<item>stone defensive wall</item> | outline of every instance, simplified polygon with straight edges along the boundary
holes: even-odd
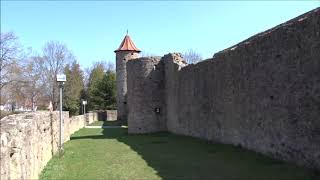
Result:
[[[58,152],[59,138],[59,112],[55,111],[51,113],[47,111],[40,111],[36,112],[32,112],[7,116],[0,120],[1,136],[1,174],[0,179],[6,180],[7,179],[38,179],[38,175],[52,156]],[[69,112],[63,112],[64,126],[64,142],[68,141],[74,132],[84,127],[87,123],[91,123],[97,120],[98,114],[92,112],[85,115],[74,116],[69,118]]]
[[[213,58],[194,64],[187,65],[180,54],[175,53],[166,55],[161,58],[142,58],[131,60],[127,63],[128,85],[128,127],[130,133],[145,133],[161,131],[167,131],[178,134],[196,137],[216,142],[236,145],[277,158],[315,169],[320,169],[320,8],[316,9],[266,31],[258,34],[232,47],[215,54]]]
[[[97,112],[98,116],[98,120],[103,121],[113,121],[117,120],[117,110],[102,110],[98,111],[94,111]]]
[[[129,133],[134,133],[136,132],[143,133],[161,131],[166,131],[166,120],[164,104],[165,103],[164,92],[165,94],[164,79],[164,65],[159,57],[151,57],[149,58],[140,58],[137,60],[130,60],[127,65],[127,88],[128,86],[127,98],[129,107],[128,108],[129,113],[128,116],[128,127],[130,127],[128,130]]]

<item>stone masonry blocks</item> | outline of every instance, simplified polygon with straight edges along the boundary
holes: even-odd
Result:
[[[128,83],[129,133],[143,133],[167,130],[173,133],[196,137],[222,143],[238,145],[280,159],[320,170],[320,8],[318,8],[264,32],[258,34],[232,47],[215,54],[213,58],[205,60],[196,64],[186,65],[180,54],[167,54],[161,60],[153,58],[140,58],[128,63]],[[155,114],[152,110],[159,105],[161,109],[161,117]]]
[[[0,167],[0,180],[15,179],[38,179],[39,174],[46,164],[58,150],[59,138],[59,112],[55,111],[51,113],[47,111],[39,111],[35,112],[31,112],[7,116],[1,119],[0,134],[1,138],[0,151],[1,158]],[[74,116],[69,118],[69,112],[63,112],[64,126],[64,142],[68,141],[73,133],[86,125],[86,123],[92,123],[93,121],[97,121],[97,113],[87,113],[86,115]]]
[[[128,119],[129,133],[142,133],[162,131],[166,130],[165,112],[164,99],[164,70],[162,61],[160,61],[160,58],[154,57],[149,58],[142,58],[131,60],[127,63],[128,81],[128,95],[127,93],[129,110]]]
[[[131,51],[118,51],[120,52],[116,52],[116,74],[117,98],[117,119],[126,122],[127,120],[127,113],[128,115],[127,108],[127,76],[126,65],[129,60],[134,59],[139,57],[139,53]]]

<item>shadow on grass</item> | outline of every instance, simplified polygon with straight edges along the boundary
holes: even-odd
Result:
[[[299,167],[276,160],[270,158],[251,151],[246,150],[235,146],[219,144],[213,144],[206,141],[190,137],[176,135],[164,132],[158,133],[139,135],[128,135],[126,128],[119,128],[115,129],[103,129],[103,135],[71,137],[71,140],[82,139],[115,139],[130,146],[136,152],[147,162],[149,166],[153,168],[162,179],[225,179],[230,180],[235,179],[244,179],[248,180],[253,179],[268,179],[290,180],[299,179],[303,180],[310,179],[316,179],[315,174],[310,170]]]
[[[100,121],[96,121],[88,125],[89,126],[119,126],[126,125],[120,121],[102,121],[98,120]]]

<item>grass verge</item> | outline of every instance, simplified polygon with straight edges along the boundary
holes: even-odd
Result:
[[[116,129],[81,129],[74,134],[69,142],[65,143],[65,152],[64,156],[60,158],[56,156],[51,159],[40,175],[40,179],[44,180],[49,179],[88,179],[92,180],[101,179],[146,179],[150,180],[155,179],[204,179],[229,180],[303,180],[312,179],[312,171],[270,158],[257,153],[229,145],[217,144],[211,144],[195,138],[175,135],[168,133],[160,133],[141,135],[127,135],[127,128],[118,128]]]
[[[120,126],[123,124],[119,121],[96,121],[92,123],[87,126]]]

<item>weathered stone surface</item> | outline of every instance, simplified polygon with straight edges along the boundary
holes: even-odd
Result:
[[[164,56],[160,62],[149,59],[138,59],[127,64],[128,77],[129,133],[140,133],[158,131],[162,131],[165,126],[157,127],[155,122],[159,121],[152,111],[158,104],[153,103],[153,99],[162,98],[166,100],[160,103],[165,115],[161,121],[166,121],[168,131],[174,133],[197,137],[218,142],[237,145],[278,158],[313,168],[320,169],[320,7],[312,11],[269,30],[252,37],[230,48],[216,54],[212,58],[199,63],[186,66],[183,60],[179,54],[169,54]],[[154,64],[163,64],[160,70],[151,69]],[[148,79],[152,73],[157,73],[156,79]],[[155,84],[161,84],[165,84],[156,88]]]
[[[138,52],[130,51],[119,51],[117,52],[116,53],[116,72],[117,98],[117,111],[118,109],[117,119],[121,121],[126,122],[127,120],[127,113],[128,115],[127,108],[127,74],[126,65],[129,60],[134,59],[139,57],[139,53]]]
[[[116,121],[117,119],[117,110],[102,110],[98,111],[94,111],[98,114],[98,120],[101,121]]]
[[[128,95],[127,93],[129,110],[128,119],[129,133],[141,133],[161,131],[167,130],[166,129],[164,98],[164,71],[163,64],[160,60],[160,58],[154,57],[148,58],[142,58],[131,60],[127,63],[128,81]]]
[[[106,120],[109,121],[113,121],[117,120],[117,110],[107,110],[105,111],[106,115]]]
[[[51,159],[52,155],[58,151],[59,139],[59,112],[54,112],[51,114],[46,111],[37,111],[39,112],[34,112],[12,115],[1,119],[0,133],[1,137],[1,170],[0,179],[4,180],[9,179],[38,179],[39,174],[49,160]],[[69,118],[69,112],[63,112],[64,126],[64,142],[68,141],[71,134],[85,126],[86,121],[90,123],[97,120],[97,116],[96,113],[89,113],[84,116],[82,115]]]

